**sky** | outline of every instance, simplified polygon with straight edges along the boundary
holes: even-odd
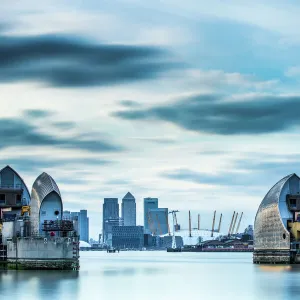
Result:
[[[143,225],[143,197],[159,197],[159,206],[179,210],[178,218],[183,227],[187,226],[189,209],[192,213],[193,227],[197,222],[197,214],[201,213],[201,227],[210,228],[214,209],[223,214],[223,231],[227,232],[233,211],[244,212],[241,228],[253,223],[257,209],[263,197],[274,184],[287,174],[298,173],[300,166],[300,96],[299,25],[300,5],[293,1],[194,0],[181,1],[175,0],[153,1],[131,0],[97,1],[93,0],[53,1],[21,0],[13,4],[7,0],[0,0],[0,160],[3,167],[9,164],[22,176],[30,190],[36,177],[45,171],[55,179],[62,193],[65,209],[75,211],[86,208],[90,217],[90,237],[96,238],[101,231],[103,197],[122,197],[129,191],[137,198],[137,223]]]

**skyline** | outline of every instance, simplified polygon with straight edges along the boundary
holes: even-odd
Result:
[[[129,190],[135,197],[137,206],[137,224],[143,224],[143,199],[149,196],[158,198],[161,206],[180,210],[180,219],[187,220],[185,213],[190,209],[194,214],[203,214],[203,222],[209,229],[214,209],[224,215],[224,225],[229,223],[234,210],[244,212],[246,225],[253,223],[258,205],[273,184],[288,174],[300,172],[298,145],[299,127],[298,115],[300,99],[299,83],[300,65],[297,58],[300,44],[297,29],[300,8],[291,1],[282,2],[252,1],[226,1],[170,1],[145,3],[140,0],[117,0],[113,3],[92,1],[47,1],[25,0],[13,6],[6,0],[0,2],[0,96],[2,107],[0,114],[1,136],[0,149],[2,167],[9,165],[17,171],[28,185],[29,191],[36,176],[44,171],[50,174],[59,185],[65,210],[76,211],[86,208],[89,212],[91,237],[95,238],[100,233],[103,199],[110,197],[122,198]]]

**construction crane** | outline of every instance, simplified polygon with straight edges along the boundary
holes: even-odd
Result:
[[[172,248],[175,249],[176,249],[176,245],[175,230],[175,226],[176,212],[180,212],[177,210],[173,210],[168,213],[171,214],[172,214],[173,224],[173,228],[172,243]]]
[[[21,216],[22,216],[26,213],[28,213],[30,216],[30,210],[31,212],[30,206],[22,206],[21,211]]]
[[[175,231],[179,231],[179,225],[178,224],[176,212],[174,212],[175,222]]]
[[[162,231],[159,220],[158,216],[156,213],[156,217],[158,228],[159,229],[161,236],[163,234]]]
[[[221,226],[222,218],[222,214],[221,212],[219,223],[218,229],[218,233],[220,233]]]
[[[238,217],[238,213],[236,213],[235,219],[233,225],[233,226],[231,230],[231,236],[234,232],[234,231],[236,223]]]
[[[213,237],[214,228],[215,224],[216,211],[215,209],[214,213],[212,226],[211,237]]]
[[[242,212],[238,223],[237,228],[235,233],[237,234],[240,226],[241,221],[243,216],[243,212]]]
[[[228,237],[229,235],[230,237],[232,225],[234,220],[235,215],[235,211],[234,211],[230,225],[228,233]]]
[[[165,213],[166,217],[167,224],[168,230],[168,235],[171,236],[170,228],[168,216],[167,210]]]

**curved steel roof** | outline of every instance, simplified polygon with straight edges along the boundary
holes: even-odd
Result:
[[[282,189],[284,185],[291,177],[295,176],[299,177],[297,175],[293,173],[283,178],[274,185],[265,196],[260,205],[258,211],[261,209],[268,207],[268,206],[279,202],[280,194]]]
[[[33,185],[32,190],[33,191],[36,193],[41,201],[50,193],[54,191],[60,196],[61,196],[59,189],[56,183],[52,177],[48,174],[44,172],[42,174],[38,176]]]
[[[294,173],[283,178],[274,185],[264,197],[259,207],[255,218],[254,233],[254,250],[261,250],[273,249],[282,250],[288,250],[290,246],[290,234],[287,229],[287,225],[286,223],[290,213],[287,208],[286,197],[287,194],[299,193],[300,189],[300,178]]]
[[[56,183],[52,177],[48,174],[44,172],[42,174],[38,176],[33,185],[31,195],[31,219],[32,233],[36,235],[39,231],[39,214],[41,205],[46,196],[53,192],[56,192],[61,198],[61,195],[58,187]]]
[[[28,194],[29,195],[30,195],[29,190],[24,180],[23,179],[11,166],[7,165],[7,166],[1,169],[0,172],[0,173],[7,168],[8,168],[14,172],[16,176],[17,175],[18,176],[26,189],[26,190]]]

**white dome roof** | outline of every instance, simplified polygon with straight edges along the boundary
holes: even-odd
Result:
[[[81,249],[81,247],[85,248],[89,248],[92,246],[90,244],[84,241],[80,241],[79,244],[80,242],[79,246]]]

